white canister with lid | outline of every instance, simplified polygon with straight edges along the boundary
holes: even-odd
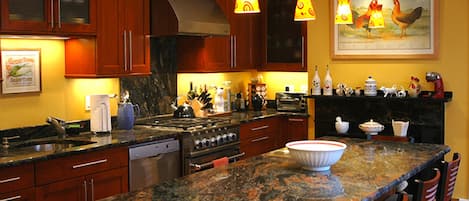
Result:
[[[367,96],[376,96],[377,94],[377,89],[376,80],[371,77],[373,76],[369,76],[367,80],[365,80],[364,95]]]

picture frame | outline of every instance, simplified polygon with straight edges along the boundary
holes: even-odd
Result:
[[[2,94],[15,94],[22,93],[41,92],[41,49],[11,49],[7,50],[1,50],[1,69],[3,82],[2,83]]]
[[[418,7],[422,7],[420,17],[418,18],[405,29],[406,33],[401,37],[402,30],[400,26],[393,22],[392,15],[394,7],[394,0],[378,0],[378,4],[383,4],[382,8],[385,21],[385,28],[368,29],[366,26],[367,22],[366,20],[361,21],[357,18],[365,19],[370,4],[373,0],[351,0],[351,9],[354,17],[354,24],[341,24],[339,25],[334,23],[337,5],[337,0],[331,0],[331,31],[331,55],[332,59],[434,59],[438,58],[439,52],[439,0],[428,0],[408,1],[400,0],[400,11],[404,18],[410,13]]]

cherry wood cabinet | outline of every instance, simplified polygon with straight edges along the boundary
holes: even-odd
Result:
[[[25,164],[17,166],[2,168],[0,170],[0,200],[9,200],[34,201],[34,166],[33,162],[28,164]]]
[[[271,117],[269,118],[263,119],[241,124],[240,127],[240,148],[242,152],[246,152],[244,158],[258,155],[278,148],[278,139],[281,134],[280,132],[281,118],[279,117]]]
[[[307,140],[308,138],[308,118],[306,117],[294,116],[287,116],[289,117],[284,117],[282,120],[284,123],[281,124],[285,126],[281,142],[279,143],[279,147],[283,147],[286,143],[293,141],[303,140]]]
[[[0,32],[12,34],[43,34],[66,35],[94,35],[96,32],[96,6],[97,0],[81,0],[77,1],[65,0],[1,0],[1,25]]]
[[[150,75],[150,47],[149,31],[150,29],[149,0],[99,0],[97,4],[98,24],[96,37],[71,39],[65,42],[65,54],[66,64],[65,77],[116,77],[136,75]]]
[[[36,201],[49,200],[94,200],[129,191],[128,190],[128,151],[127,147],[121,147],[109,149],[50,160],[37,162],[36,165]]]
[[[261,50],[262,66],[258,70],[269,71],[307,71],[307,41],[306,22],[294,22],[294,14],[296,3],[296,1],[274,0],[263,0],[261,5],[262,21],[262,46]]]
[[[230,36],[224,36],[194,37],[193,36],[185,37],[179,37],[177,42],[178,62],[178,72],[221,72],[238,71],[250,69],[254,69],[260,65],[260,14],[237,14],[233,13],[235,0],[217,0],[217,3],[224,12],[230,25]]]

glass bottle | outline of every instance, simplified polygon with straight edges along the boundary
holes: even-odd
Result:
[[[329,96],[333,95],[332,82],[332,78],[330,74],[330,71],[328,65],[326,66],[327,68],[326,75],[324,81],[323,95]]]
[[[314,77],[312,81],[312,95],[321,95],[321,87],[320,82],[321,82],[318,72],[318,68],[316,64],[315,69],[315,73]]]

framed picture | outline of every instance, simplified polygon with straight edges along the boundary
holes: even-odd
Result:
[[[353,24],[343,24],[337,25],[332,19],[331,26],[331,54],[333,59],[432,59],[438,57],[439,6],[438,0],[350,0],[353,19]],[[372,3],[377,3],[382,5],[382,10],[384,18],[384,28],[369,28],[368,25]],[[331,18],[335,19],[337,4],[337,0],[331,0]]]
[[[1,61],[2,77],[3,81],[2,86],[2,94],[10,94],[32,92],[41,92],[41,86],[40,49],[22,49],[20,50],[1,50]]]

